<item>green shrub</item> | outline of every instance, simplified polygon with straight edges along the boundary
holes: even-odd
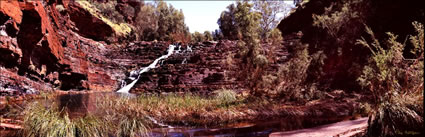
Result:
[[[215,99],[223,104],[229,104],[235,102],[237,100],[236,93],[234,91],[226,89],[219,89],[221,90],[217,90],[213,92],[217,94],[214,97]]]
[[[308,45],[299,44],[295,50],[294,56],[287,62],[285,64],[281,65],[278,72],[279,80],[281,84],[278,85],[278,91],[280,95],[280,97],[284,97],[282,98],[287,99],[294,100],[292,99],[299,100],[296,98],[298,98],[302,97],[301,92],[305,90],[305,88],[304,83],[307,77],[307,73],[306,73],[311,61],[311,57],[308,54]]]
[[[192,33],[191,40],[192,38],[192,42],[201,42],[205,41],[205,37],[204,34],[197,32],[199,31],[194,31],[196,32]]]
[[[374,98],[374,102],[373,106],[374,110],[369,123],[368,134],[371,136],[405,136],[410,133],[415,134],[420,133],[423,126],[423,119],[421,116],[421,112],[423,116],[423,105],[419,105],[414,102],[419,102],[423,101],[423,61],[424,57],[423,48],[424,47],[423,40],[424,40],[423,25],[414,21],[413,24],[418,34],[410,37],[410,39],[415,48],[413,50],[414,58],[409,59],[402,55],[403,53],[405,45],[396,41],[397,36],[391,33],[387,33],[389,38],[384,44],[375,38],[374,34],[370,28],[366,26],[366,31],[370,36],[372,43],[368,43],[365,38],[358,40],[358,44],[365,46],[372,52],[372,56],[369,61],[368,65],[363,68],[363,73],[358,79],[359,83],[365,90],[370,91]]]
[[[325,12],[323,15],[319,15],[313,14],[313,26],[316,26],[326,30],[332,37],[337,38],[339,37],[340,29],[344,29],[343,25],[347,25],[350,21],[354,19],[359,18],[359,13],[351,8],[351,6],[359,2],[361,2],[361,0],[352,0],[348,2],[347,2],[341,7],[340,11],[335,11],[334,7],[335,8],[339,7],[335,4],[333,4],[329,7],[325,8]]]

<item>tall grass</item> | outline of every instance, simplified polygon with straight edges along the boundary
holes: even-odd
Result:
[[[21,133],[23,136],[34,137],[42,136],[43,137],[100,137],[114,135],[122,137],[148,136],[147,133],[149,130],[149,123],[141,113],[129,113],[129,111],[119,111],[127,108],[121,103],[111,104],[107,107],[102,105],[96,112],[89,112],[86,116],[70,119],[70,118],[65,110],[60,110],[52,105],[48,107],[41,103],[35,102],[27,107],[24,112],[24,128]],[[120,99],[116,99],[115,101],[122,100]]]
[[[28,106],[24,113],[24,125],[23,134],[24,136],[33,137],[43,136],[44,137],[66,137],[81,136],[94,137],[107,136],[108,131],[106,127],[102,126],[106,123],[95,116],[87,116],[79,118],[72,120],[69,118],[67,113],[63,114],[55,108],[47,108],[40,103],[35,103]]]
[[[237,101],[236,93],[234,91],[225,89],[220,89],[222,90],[218,90],[214,91],[216,94],[214,98],[214,99],[220,103],[222,103],[224,105],[229,106],[230,104],[235,102],[236,101]]]

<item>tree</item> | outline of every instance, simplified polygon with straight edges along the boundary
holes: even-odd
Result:
[[[270,31],[277,26],[278,23],[289,13],[290,9],[290,5],[287,4],[282,1],[272,1],[260,0],[256,0],[258,1],[253,1],[254,5],[254,9],[260,13],[261,13],[261,17],[260,24],[261,27],[260,34],[263,39],[266,39],[268,36]],[[279,15],[279,14],[283,14],[284,15]]]
[[[219,40],[223,39],[224,36],[223,36],[222,32],[218,29],[216,29],[216,30],[212,32],[213,38],[215,40]]]
[[[157,31],[159,40],[169,40],[169,38],[167,34],[171,20],[170,13],[170,11],[166,3],[162,1],[159,1],[157,5],[157,9],[158,23],[158,27]]]
[[[204,36],[202,35],[204,34],[202,34],[197,31],[195,31],[192,35],[192,41],[195,42],[201,42],[205,40]]]
[[[230,4],[227,8],[227,10],[222,12],[217,22],[222,33],[224,38],[227,39],[232,40],[236,40],[238,35],[238,28],[236,24],[235,17],[235,6],[234,4]]]
[[[156,34],[158,27],[158,19],[155,13],[155,9],[154,5],[148,4],[147,4],[143,6],[137,16],[134,26],[136,30],[137,40],[155,40],[158,34]]]
[[[267,58],[261,54],[260,49],[258,30],[259,30],[259,22],[261,15],[257,12],[251,10],[252,5],[246,1],[241,2],[239,1],[235,4],[237,5],[234,14],[235,23],[238,29],[239,39],[240,39],[237,44],[241,49],[239,54],[242,58],[242,62],[240,64],[242,74],[240,76],[244,77],[247,81],[248,85],[247,85],[251,90],[252,94],[258,95],[258,91],[257,86],[258,80],[260,80],[264,72],[264,68],[267,64]]]
[[[213,37],[211,33],[209,32],[211,31],[204,31],[204,33],[205,41],[209,41],[213,40]]]

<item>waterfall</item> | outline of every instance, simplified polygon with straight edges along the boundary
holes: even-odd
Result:
[[[168,52],[167,54],[162,56],[158,58],[152,63],[148,66],[131,72],[130,73],[129,79],[134,80],[131,83],[122,87],[116,92],[121,93],[129,93],[130,89],[136,84],[139,79],[141,74],[150,70],[151,69],[156,68],[156,66],[158,63],[160,61],[167,58],[171,55],[172,55],[174,51],[175,45],[169,45]]]
[[[182,62],[181,64],[186,64],[187,63],[187,59],[185,58]]]

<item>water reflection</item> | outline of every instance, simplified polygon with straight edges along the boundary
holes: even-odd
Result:
[[[287,131],[313,127],[321,125],[326,124],[337,122],[348,118],[344,117],[281,117],[283,118],[271,119],[264,121],[260,121],[245,123],[240,123],[222,126],[217,128],[182,127],[170,128],[154,128],[149,135],[155,137],[200,137],[204,136],[215,137],[227,137],[231,136],[240,137],[265,137],[273,132],[280,131]],[[93,94],[70,94],[60,95],[57,99],[59,108],[65,110],[69,113],[70,118],[82,117],[89,113],[96,111],[96,100],[105,98],[105,95],[121,96],[121,94],[117,94],[111,93],[108,94],[104,93],[97,93]]]

